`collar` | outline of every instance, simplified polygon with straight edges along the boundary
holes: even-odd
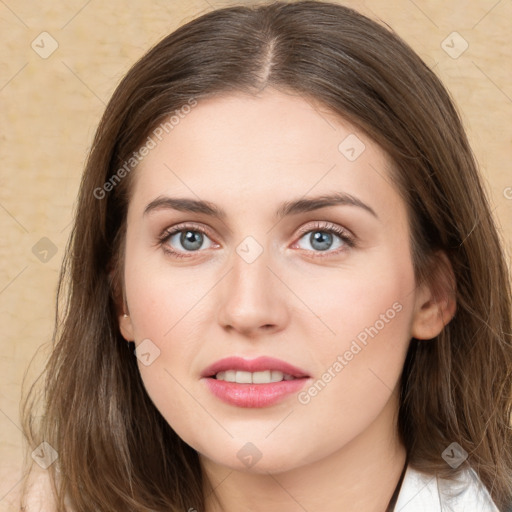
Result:
[[[434,475],[422,473],[408,466],[402,484],[394,512],[500,512],[487,491],[472,468],[465,469],[459,472],[453,480],[446,480]]]

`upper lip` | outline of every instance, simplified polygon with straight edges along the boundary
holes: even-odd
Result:
[[[284,361],[270,357],[264,356],[253,359],[245,359],[241,357],[234,356],[221,359],[210,365],[201,372],[201,377],[211,377],[222,371],[231,370],[236,370],[254,372],[269,370],[281,371],[281,372],[292,376],[296,378],[309,377],[306,372]]]

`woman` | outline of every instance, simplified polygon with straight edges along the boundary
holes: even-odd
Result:
[[[393,33],[354,11],[334,4],[308,1],[221,9],[199,17],[168,36],[136,63],[115,91],[98,129],[82,181],[75,222],[58,290],[67,297],[46,374],[46,411],[38,431],[30,430],[30,400],[26,412],[27,437],[40,460],[24,501],[29,511],[37,485],[55,485],[43,499],[57,510],[216,511],[248,510],[503,511],[512,498],[511,414],[511,310],[509,278],[493,220],[463,128],[445,89],[417,55]]]

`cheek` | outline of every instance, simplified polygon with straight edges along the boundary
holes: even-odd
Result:
[[[341,269],[332,271],[327,280],[320,275],[314,275],[307,279],[302,278],[294,288],[298,296],[302,297],[318,320],[314,324],[310,314],[306,320],[310,326],[315,325],[322,336],[317,336],[314,348],[315,353],[332,355],[333,350],[340,351],[349,350],[352,340],[358,340],[362,346],[368,347],[371,339],[386,339],[386,344],[374,344],[376,349],[387,350],[408,342],[413,310],[415,281],[413,268],[409,259],[391,254],[386,259],[384,254],[370,258],[363,264],[353,268]],[[323,364],[329,362],[324,359]]]
[[[125,266],[125,279],[126,293],[136,341],[145,338],[154,338],[165,344],[182,325],[188,323],[191,318],[190,314],[195,317],[201,309],[201,300],[212,286],[208,280],[207,273],[191,267],[172,267],[161,254],[148,254],[137,247],[134,242],[132,253],[128,253],[129,247],[127,243],[127,255]]]
[[[325,421],[325,435],[340,436],[340,427],[348,439],[362,430],[380,413],[398,384],[410,339],[414,302],[414,274],[411,262],[397,256],[372,267],[368,265],[365,272],[347,273],[333,284],[326,284],[320,297],[315,303],[319,315],[335,334],[325,335],[318,338],[311,356],[320,370],[311,386],[298,395],[298,401],[312,417],[330,417],[332,421]]]
[[[191,424],[202,424],[204,420],[204,410],[199,407],[194,399],[196,391],[191,384],[191,370],[204,336],[199,335],[198,330],[211,315],[211,311],[206,311],[208,303],[207,295],[215,283],[210,273],[197,271],[191,268],[171,268],[163,258],[150,258],[134,244],[131,252],[128,238],[125,266],[125,285],[135,343],[139,354],[138,367],[146,390],[151,399],[170,425],[186,440]]]

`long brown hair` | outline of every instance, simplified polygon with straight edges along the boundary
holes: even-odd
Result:
[[[508,270],[489,206],[460,118],[439,79],[396,34],[353,10],[333,3],[303,1],[219,9],[193,20],[166,37],[135,64],[116,89],[100,122],[82,179],[75,219],[59,280],[54,347],[45,372],[44,416],[37,423],[31,409],[36,398],[34,386],[26,399],[24,415],[25,433],[32,448],[46,440],[59,454],[58,463],[48,468],[59,490],[59,509],[63,509],[66,495],[76,511],[161,511],[204,510],[204,487],[197,453],[180,439],[156,409],[143,386],[133,352],[119,332],[118,321],[127,208],[136,165],[126,165],[159,124],[201,98],[231,91],[255,92],[269,86],[298,93],[350,121],[383,148],[393,161],[393,178],[408,207],[414,265],[418,282],[432,277],[440,250],[447,255],[456,279],[457,314],[438,337],[429,341],[411,340],[401,383],[398,429],[412,466],[431,473],[454,474],[440,455],[454,441],[469,453],[467,463],[475,470],[500,508],[512,499],[512,439],[510,423],[512,403],[511,298]]]

